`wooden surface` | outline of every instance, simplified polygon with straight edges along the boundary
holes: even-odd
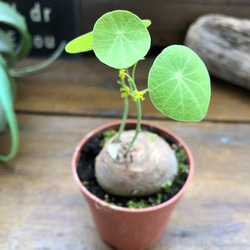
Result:
[[[21,139],[20,149],[16,158],[6,163],[0,163],[0,250],[32,249],[61,250],[109,250],[113,249],[100,239],[95,229],[88,207],[72,177],[71,170],[71,159],[75,146],[86,133],[97,126],[110,121],[118,119],[122,109],[115,71],[110,70],[89,56],[79,61],[69,61],[59,60],[45,71],[38,75],[17,79],[18,95],[15,106],[20,129]],[[189,144],[195,159],[195,175],[183,198],[174,211],[169,224],[162,238],[151,250],[211,249],[242,250],[250,249],[250,181],[250,91],[213,79],[211,104],[205,120],[199,123],[176,122],[165,118],[152,107],[149,100],[142,102],[144,118],[166,127],[177,133]],[[145,88],[147,71],[152,61],[150,57],[148,62],[142,62],[139,66],[137,76],[139,88]],[[0,153],[8,152],[9,134],[0,134]],[[25,64],[31,64],[38,61],[29,59]],[[134,107],[131,116],[135,115]]]

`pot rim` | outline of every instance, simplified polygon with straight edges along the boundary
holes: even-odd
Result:
[[[119,126],[121,122],[120,120],[118,121],[113,121],[99,126],[92,130],[86,135],[82,139],[78,144],[74,152],[72,160],[72,168],[73,176],[77,184],[82,192],[91,199],[95,201],[97,205],[101,206],[105,206],[111,209],[123,212],[132,213],[139,213],[156,210],[160,209],[173,203],[177,200],[180,199],[190,182],[194,172],[194,160],[191,152],[189,148],[185,142],[177,135],[173,132],[166,128],[147,121],[142,121],[140,125],[150,126],[162,131],[166,133],[179,142],[185,150],[187,154],[189,165],[189,173],[186,181],[183,186],[178,193],[168,200],[158,205],[152,207],[135,209],[131,208],[126,208],[122,207],[112,204],[106,202],[97,197],[86,189],[79,179],[77,172],[77,163],[80,157],[80,152],[83,144],[87,142],[93,136],[101,131],[107,130],[110,126]],[[127,120],[126,124],[135,124],[138,122],[135,120]]]

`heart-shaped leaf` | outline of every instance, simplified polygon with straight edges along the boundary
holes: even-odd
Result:
[[[199,121],[203,119],[206,114],[209,105],[211,89],[210,88],[210,80],[208,72],[203,62],[195,52],[185,46],[177,45],[172,45],[162,51],[155,60],[149,72],[148,85],[150,98],[155,107],[165,115],[173,119],[181,121]]]
[[[94,26],[92,38],[92,44],[95,54],[100,61],[109,66],[118,69],[128,68],[144,57],[147,53],[150,47],[150,43],[151,41],[149,33],[145,25],[139,17],[128,11],[119,10],[104,14],[103,16],[98,19]]]

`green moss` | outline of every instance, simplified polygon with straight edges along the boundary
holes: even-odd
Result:
[[[156,200],[157,204],[161,204],[162,198],[162,193],[158,193],[157,196],[157,202]]]
[[[135,208],[133,209],[140,208],[145,208],[149,206],[145,199],[142,199],[138,200],[134,198],[134,199],[131,200],[127,202],[127,207],[130,208]]]
[[[184,149],[181,149],[176,152],[176,156],[178,164],[178,175],[182,173],[188,173],[189,171],[188,162],[186,153]]]
[[[108,131],[104,131],[103,134],[104,137],[100,144],[101,147],[104,147],[104,145],[118,132],[114,130],[106,130]]]

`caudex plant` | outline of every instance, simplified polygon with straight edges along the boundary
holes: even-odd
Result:
[[[147,27],[151,24],[151,20],[142,20],[131,12],[122,10],[116,10],[105,14],[96,21],[93,31],[76,38],[67,44],[65,50],[69,53],[75,53],[93,50],[97,58],[103,63],[119,71],[119,80],[121,96],[124,100],[124,109],[123,116],[119,131],[106,143],[96,158],[95,169],[96,177],[100,186],[109,193],[121,196],[143,196],[158,192],[164,184],[173,181],[177,173],[178,169],[175,153],[164,139],[149,132],[141,132],[141,103],[145,97],[145,93],[149,92],[149,96],[154,106],[166,116],[179,121],[199,121],[203,119],[207,111],[210,99],[210,78],[205,65],[195,52],[187,47],[180,45],[173,45],[166,48],[157,56],[148,74],[148,85],[146,89],[138,90],[135,77],[136,67],[139,61],[143,60],[150,48],[151,40]],[[132,98],[137,108],[137,124],[135,130],[124,131],[128,113],[128,98]]]
[[[28,31],[24,17],[15,10],[13,9],[7,4],[0,1],[0,133],[6,130],[8,124],[11,136],[11,143],[12,143],[10,151],[8,155],[0,155],[0,161],[7,161],[13,158],[17,153],[19,145],[19,133],[17,121],[14,110],[13,104],[16,94],[16,90],[14,77],[20,77],[25,76],[40,70],[47,66],[52,62],[60,55],[64,48],[65,42],[61,43],[58,48],[48,59],[37,65],[24,68],[14,68],[15,63],[16,64],[28,55],[32,46],[31,37]],[[20,42],[16,45],[14,42],[3,28],[3,26],[16,30],[20,36]]]

